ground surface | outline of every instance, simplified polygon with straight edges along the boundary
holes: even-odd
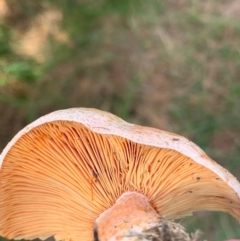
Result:
[[[2,149],[15,133],[28,123],[40,116],[54,110],[76,106],[94,107],[112,112],[130,122],[146,125],[178,133],[187,137],[198,144],[213,158],[240,178],[240,35],[240,2],[236,0],[222,1],[192,1],[188,0],[174,1],[161,1],[155,0],[150,3],[141,0],[137,2],[125,0],[119,1],[112,0],[90,1],[78,0],[60,1],[0,0],[0,149]],[[207,240],[223,240],[227,238],[240,237],[240,228],[236,221],[224,214],[199,213],[180,222],[190,230],[202,229]]]

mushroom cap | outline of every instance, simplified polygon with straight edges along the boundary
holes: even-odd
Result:
[[[8,144],[0,156],[0,235],[10,239],[28,239],[39,238],[44,239],[53,235],[58,240],[92,240],[93,224],[102,212],[111,207],[122,194],[128,191],[134,191],[144,194],[148,199],[154,209],[163,217],[169,219],[174,219],[189,215],[194,211],[207,210],[216,210],[228,212],[240,221],[240,185],[234,176],[207,156],[199,147],[187,139],[178,135],[164,131],[128,123],[109,113],[94,109],[75,108],[53,112],[38,119],[21,130]]]

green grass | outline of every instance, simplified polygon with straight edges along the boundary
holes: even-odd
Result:
[[[240,32],[239,19],[230,11],[232,2],[214,1],[207,3],[188,1],[182,3],[174,1],[121,1],[105,0],[88,3],[79,1],[53,1],[47,0],[36,3],[28,0],[24,0],[16,4],[9,0],[14,14],[1,21],[0,28],[0,141],[0,148],[3,148],[10,139],[19,129],[39,116],[57,109],[79,106],[93,107],[110,111],[129,121],[173,131],[186,136],[198,144],[213,158],[240,178],[240,110],[240,51]],[[61,13],[62,17],[58,24],[60,30],[68,36],[68,42],[61,42],[55,37],[53,29],[48,35],[42,52],[46,58],[42,62],[31,56],[17,53],[13,46],[19,43],[15,33],[21,32],[25,35],[37,17],[50,9],[55,9]],[[227,238],[240,236],[240,226],[226,214],[206,213],[185,219],[184,224],[192,230],[199,228],[205,232],[205,238],[209,240],[223,240]]]

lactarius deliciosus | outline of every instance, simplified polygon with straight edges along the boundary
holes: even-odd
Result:
[[[120,240],[133,231],[140,232],[156,226],[161,218],[173,220],[188,215],[195,211],[206,210],[214,210],[227,212],[240,221],[240,185],[234,176],[207,156],[199,147],[184,137],[164,131],[128,123],[109,113],[94,109],[74,108],[51,113],[38,119],[21,130],[9,143],[3,151],[0,158],[0,235],[9,239],[31,239],[38,238],[45,239],[50,236],[54,236],[58,240],[78,240],[91,241],[93,237],[93,225],[97,223],[100,241],[115,240]]]

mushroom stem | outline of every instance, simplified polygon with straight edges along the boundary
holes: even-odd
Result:
[[[111,240],[112,241],[122,240],[126,234],[130,231],[136,232],[140,232],[146,230],[155,226],[159,223],[160,216],[154,209],[149,202],[146,196],[137,192],[125,192],[119,197],[114,205],[105,211],[100,215],[96,221],[98,226],[100,240],[103,241]]]

